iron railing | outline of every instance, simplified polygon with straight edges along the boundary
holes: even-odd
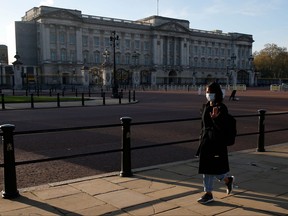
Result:
[[[16,183],[16,166],[52,161],[96,155],[121,152],[121,167],[120,176],[132,176],[133,174],[131,168],[131,151],[136,150],[181,144],[199,141],[199,138],[154,144],[142,146],[137,146],[131,147],[130,139],[131,135],[131,126],[162,124],[167,123],[186,122],[200,120],[200,118],[176,119],[171,120],[151,121],[132,123],[131,117],[121,117],[121,124],[98,125],[94,126],[47,129],[14,132],[15,126],[11,124],[5,124],[0,126],[3,145],[3,154],[4,162],[0,166],[0,167],[4,167],[4,189],[2,193],[2,198],[14,198],[19,196]],[[117,127],[122,127],[122,147],[120,148],[103,151],[85,153],[47,158],[39,159],[36,160],[20,161],[15,162],[14,147],[14,136],[21,135],[43,134],[70,131],[77,131],[91,129],[110,128],[114,128]],[[265,152],[265,134],[268,133],[284,131],[288,130],[288,128],[284,128],[271,130],[265,130],[265,125],[264,121],[266,116],[281,115],[287,115],[288,112],[266,113],[266,110],[258,110],[258,114],[240,115],[234,116],[235,118],[252,117],[259,117],[258,122],[258,131],[246,133],[238,133],[237,136],[243,136],[258,135],[257,151],[261,152]]]

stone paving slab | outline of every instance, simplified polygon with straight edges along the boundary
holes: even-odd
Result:
[[[242,215],[287,215],[288,211],[288,143],[266,147],[266,152],[255,152],[255,149],[231,153],[230,158],[231,174],[236,176],[235,187],[232,194],[227,195],[225,185],[221,182],[215,182],[215,190],[213,194],[215,202],[203,206],[196,201],[203,193],[202,177],[197,173],[198,159],[133,170],[134,177],[120,177],[118,173],[113,173],[39,186],[31,188],[19,189],[20,197],[13,199],[0,199],[0,215],[77,215],[121,215],[125,216],[138,215]]]

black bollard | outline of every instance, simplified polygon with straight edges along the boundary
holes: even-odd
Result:
[[[33,110],[34,106],[34,101],[33,92],[31,95],[31,107]]]
[[[131,90],[129,90],[128,95],[128,100],[130,104],[131,101]]]
[[[123,103],[122,102],[122,99],[121,94],[122,93],[118,94],[119,104]]]
[[[58,92],[57,95],[57,107],[60,107],[60,96]]]
[[[122,154],[121,169],[120,176],[123,177],[129,177],[133,175],[131,169],[131,154],[130,141],[131,137],[130,130],[130,126],[132,119],[131,117],[123,117],[121,118],[120,118],[122,125]]]
[[[133,90],[133,101],[137,100],[135,98],[135,90]]]
[[[84,93],[82,93],[82,106],[85,106],[84,101]]]
[[[4,188],[2,192],[2,197],[6,199],[10,199],[15,198],[19,196],[19,192],[17,189],[16,169],[15,164],[14,146],[13,137],[13,132],[15,128],[15,126],[10,124],[5,124],[0,126],[0,127],[3,132],[2,143],[3,141],[3,148],[4,168]]]
[[[257,152],[265,152],[264,143],[265,139],[264,134],[265,136],[265,125],[264,123],[266,110],[258,110],[259,115],[258,128],[259,133],[258,137],[258,141]]]

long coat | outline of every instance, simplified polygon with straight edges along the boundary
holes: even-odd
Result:
[[[222,143],[220,138],[226,135],[223,132],[225,125],[225,116],[228,112],[227,107],[222,103],[217,105],[220,113],[216,118],[212,119],[210,115],[213,109],[209,102],[204,106],[202,114],[202,127],[198,152],[199,160],[199,174],[208,174],[217,175],[224,174],[229,172],[229,166],[227,146]]]

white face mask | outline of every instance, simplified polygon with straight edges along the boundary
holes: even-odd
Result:
[[[215,93],[206,93],[206,97],[208,101],[214,101],[215,99]]]

